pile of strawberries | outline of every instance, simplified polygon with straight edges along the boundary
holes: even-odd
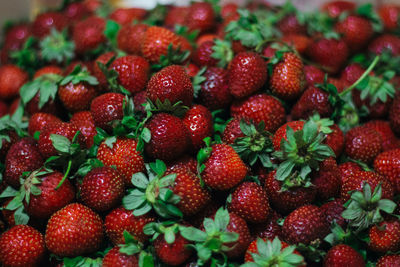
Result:
[[[160,6],[148,11],[136,8],[111,9],[107,0],[66,1],[58,10],[47,10],[30,22],[7,23],[1,52],[0,89],[0,266],[112,266],[200,266],[289,267],[293,266],[358,267],[367,266],[400,267],[400,6],[384,5],[376,8],[369,4],[357,6],[349,1],[331,1],[317,11],[303,14],[289,3],[279,7],[252,1],[246,6],[222,5],[216,1],[194,2],[189,7]]]

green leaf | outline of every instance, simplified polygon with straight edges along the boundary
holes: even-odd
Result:
[[[204,242],[207,238],[207,234],[204,232],[198,229],[193,227],[179,226],[179,230],[181,235],[186,239],[190,241],[199,242]]]
[[[14,215],[14,220],[16,225],[19,225],[24,224],[24,225],[28,224],[29,220],[29,216],[26,213],[23,206],[20,206],[19,208],[15,210]]]
[[[139,267],[154,267],[154,260],[153,256],[149,254],[146,252],[142,251],[139,255]]]
[[[149,212],[152,208],[150,204],[146,203],[143,207],[136,209],[133,211],[133,215],[138,216],[139,216],[143,215]]]
[[[16,196],[19,191],[17,190],[16,190],[10,186],[9,186],[0,194],[0,198],[7,198]]]
[[[143,127],[143,129],[140,136],[141,136],[141,137],[146,143],[150,142],[151,138],[151,133],[149,129],[145,127],[144,129]]]
[[[64,136],[56,134],[50,134],[50,138],[55,149],[58,151],[62,153],[69,153],[70,148],[71,144],[70,140]]]
[[[146,189],[148,185],[149,182],[145,174],[141,172],[140,172],[132,175],[132,177],[131,181],[134,186],[141,189]]]
[[[229,213],[228,210],[225,209],[221,207],[221,208],[218,209],[215,215],[215,216],[214,220],[217,227],[220,231],[225,231],[227,226],[228,226],[230,219]]]
[[[117,41],[116,39],[119,31],[121,27],[118,23],[112,20],[107,20],[104,32],[104,34],[109,41],[116,47],[117,45]]]
[[[222,233],[220,237],[220,239],[223,243],[227,243],[236,242],[238,240],[239,236],[239,234],[234,232],[225,232],[227,233]]]

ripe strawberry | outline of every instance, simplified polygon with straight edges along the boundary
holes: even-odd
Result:
[[[305,77],[306,81],[308,86],[312,86],[318,83],[322,84],[324,82],[324,78],[325,74],[322,70],[312,65],[306,65],[302,68],[304,69]]]
[[[307,50],[308,47],[312,41],[307,35],[303,34],[298,34],[292,33],[294,34],[290,34],[284,35],[281,40],[289,46],[293,48],[301,54],[305,54]]]
[[[145,90],[137,93],[133,96],[134,110],[139,111],[143,114],[146,114],[145,107],[145,106],[147,103],[147,96],[146,98],[147,93]]]
[[[343,182],[356,173],[356,172],[364,170],[356,163],[354,162],[344,162],[338,166],[339,168],[340,173],[342,182]]]
[[[12,130],[8,130],[5,134],[9,135],[10,141],[9,141],[5,138],[2,139],[0,145],[1,145],[0,152],[0,160],[4,161],[7,154],[7,153],[12,145],[19,140],[19,137],[16,132]]]
[[[230,145],[234,143],[236,139],[240,137],[244,137],[245,135],[242,131],[240,127],[240,119],[236,118],[230,120],[225,127],[222,137],[222,141],[225,143]]]
[[[392,199],[394,194],[394,190],[392,184],[385,177],[373,172],[367,171],[359,171],[348,177],[343,183],[341,190],[341,197],[343,201],[347,201],[350,197],[349,192],[357,190],[362,192],[364,183],[368,183],[373,191],[378,184],[381,184],[382,190],[382,195],[381,199]]]
[[[141,53],[141,45],[143,42],[145,35],[146,32],[149,26],[145,24],[139,24],[129,25],[129,24],[123,26],[118,33],[117,38],[117,40],[118,48],[124,51],[129,54],[138,55],[142,54]]]
[[[197,175],[197,160],[194,158],[190,156],[185,155],[174,162],[167,167],[172,170],[173,170],[176,168],[180,169],[181,167],[185,168],[189,170],[193,173]]]
[[[246,166],[232,147],[228,145],[224,144],[216,144],[211,147],[212,151],[208,159],[204,163],[205,167],[203,172],[201,174],[202,179],[204,180],[205,184],[215,190],[227,190],[232,188],[241,182],[245,177],[248,171]]]
[[[214,54],[214,50],[213,48],[215,44],[213,40],[209,40],[202,43],[197,48],[192,56],[192,59],[194,63],[198,66],[207,66],[211,67],[217,65],[218,61],[217,59],[212,57],[213,52]]]
[[[345,141],[343,132],[342,131],[336,123],[328,127],[333,131],[330,133],[326,134],[326,137],[324,141],[324,144],[328,145],[334,152],[337,158],[341,155],[344,147],[344,141]]]
[[[385,29],[391,31],[391,30],[395,30],[400,24],[399,25],[400,13],[400,9],[399,5],[393,4],[387,3],[389,4],[384,4],[379,7],[378,12],[379,15],[383,23]]]
[[[116,170],[110,167],[106,166],[92,169],[88,174],[84,177],[80,186],[80,196],[84,204],[96,211],[101,212],[106,211],[114,207],[119,204],[124,194],[125,185],[125,178]]]
[[[69,4],[68,4],[63,11],[64,15],[66,16],[69,21],[75,22],[81,20],[85,17],[89,15],[90,13],[89,9],[87,7],[84,3],[78,2],[73,2]]]
[[[14,65],[4,65],[0,67],[0,99],[10,99],[17,96],[19,91],[20,87],[27,82],[28,78],[28,74],[25,71]]]
[[[74,26],[72,32],[72,38],[75,43],[75,49],[77,53],[82,53],[87,52],[96,48],[102,43],[104,43],[106,39],[103,33],[106,25],[105,20],[102,18],[93,16],[78,22]]]
[[[112,58],[116,56],[115,52],[111,52],[113,51],[102,54],[94,61],[93,66],[92,72],[93,76],[95,76],[99,83],[102,89],[107,89],[108,91],[109,82],[108,84],[107,78],[103,72],[100,68],[98,64],[101,64],[99,63],[106,65]]]
[[[104,257],[102,263],[102,267],[125,266],[126,267],[139,267],[137,255],[128,255],[120,251],[120,247],[116,246],[109,251],[107,253]]]
[[[172,161],[180,157],[185,152],[188,147],[190,140],[188,132],[185,126],[181,120],[177,117],[164,113],[160,113],[153,116],[146,126],[151,132],[151,138],[149,142],[145,144],[145,148],[146,154],[152,158],[156,158],[160,159],[164,161]]]
[[[335,158],[328,158],[321,163],[318,171],[313,174],[312,181],[313,184],[316,188],[317,192],[317,196],[319,199],[326,200],[332,197],[336,197],[339,194],[342,183],[339,170]]]
[[[211,110],[222,109],[227,108],[232,101],[232,96],[229,90],[228,79],[228,71],[224,69],[216,67],[208,67],[203,75],[207,79],[201,84],[201,88],[199,94],[199,98],[202,104]]]
[[[270,214],[270,209],[267,195],[263,188],[259,185],[253,182],[245,182],[240,185],[233,191],[230,203],[228,205],[228,210],[238,215],[250,223],[260,223],[265,222],[268,218]]]
[[[145,17],[147,12],[145,9],[137,8],[117,8],[109,15],[110,19],[111,19],[117,22],[118,24],[125,25],[129,24],[136,20],[141,20]]]
[[[364,125],[365,127],[370,128],[377,132],[381,137],[382,143],[382,150],[385,151],[400,148],[400,142],[394,134],[391,128],[389,123],[387,121],[379,120],[371,120]]]
[[[0,237],[0,263],[4,266],[41,266],[43,260],[46,252],[45,242],[42,234],[38,231],[32,227],[27,225],[18,225],[13,227],[4,233]]]
[[[187,14],[189,10],[190,9],[186,6],[172,6],[167,12],[166,16],[165,14],[164,25],[167,27],[172,29],[176,24],[180,25],[184,25]]]
[[[181,45],[181,41],[178,35],[171,31],[165,28],[157,26],[152,26],[147,29],[142,43],[141,50],[141,54],[151,63],[155,63],[159,62],[161,55],[167,55],[168,46],[172,45],[172,49],[177,49]]]
[[[230,258],[238,258],[242,256],[245,252],[251,241],[251,238],[248,226],[247,227],[246,221],[234,213],[229,213],[229,217],[230,219],[226,229],[229,232],[239,233],[239,237],[234,248],[225,253]]]
[[[265,94],[256,94],[242,100],[238,100],[231,105],[231,115],[235,118],[242,118],[252,120],[255,124],[259,124],[263,120],[265,124],[265,130],[271,132],[275,132],[285,121],[285,111],[283,106],[280,101],[273,97],[269,95]]]
[[[182,121],[186,127],[189,133],[191,141],[191,148],[195,153],[199,149],[204,145],[203,139],[207,137],[212,136],[213,130],[213,121],[211,112],[205,107],[201,105],[195,105],[187,111]]]
[[[283,125],[275,132],[273,140],[274,149],[278,152],[281,148],[281,144],[283,137],[286,141],[287,139],[287,134],[286,136],[287,128],[288,127],[289,127],[295,132],[302,129],[305,123],[304,121],[292,121]]]
[[[49,34],[51,29],[54,28],[60,31],[67,27],[69,23],[67,17],[63,14],[59,12],[47,12],[41,14],[36,17],[32,25],[32,32],[34,36],[40,38],[40,39],[48,35]]]
[[[149,63],[143,58],[139,56],[131,55],[120,57],[114,60],[110,67],[118,73],[118,83],[124,87],[127,90],[133,94],[142,91],[145,87],[147,83],[149,77],[150,67]]]
[[[308,48],[307,53],[311,59],[315,62],[319,64],[329,73],[337,73],[346,61],[348,57],[349,53],[349,49],[346,43],[342,40],[329,39],[321,38],[323,39],[318,39],[313,42]]]
[[[365,267],[365,263],[363,258],[360,253],[359,253],[351,247],[342,243],[331,248],[326,255],[324,259],[324,266],[327,267],[335,267],[344,266],[348,267],[352,266],[353,267]]]
[[[123,102],[125,101],[125,97],[123,94],[115,93],[105,93],[93,99],[90,107],[90,111],[93,117],[95,123],[97,127],[100,127],[104,129],[110,128],[109,123],[113,121],[122,119],[123,115]]]
[[[398,220],[394,220],[392,221],[384,221],[378,224],[379,225],[374,225],[370,228],[369,233],[369,237],[370,241],[369,244],[369,248],[374,251],[380,253],[395,252],[400,249],[400,224]]]
[[[263,58],[260,55],[253,52],[244,52],[236,55],[230,63],[229,72],[229,89],[232,95],[236,98],[242,98],[250,95],[256,92],[266,83],[267,79],[267,65]]]
[[[343,40],[348,46],[352,51],[357,51],[365,47],[368,42],[372,37],[374,33],[371,22],[366,18],[359,16],[351,15],[346,17],[343,21],[338,22],[335,27],[337,32],[343,35]]]
[[[292,53],[284,53],[280,62],[275,65],[270,79],[270,86],[272,94],[276,95],[276,96],[285,100],[291,100],[297,98],[301,94],[305,87],[306,83],[304,71],[303,64],[301,60],[296,54]]]
[[[392,129],[396,134],[400,134],[400,94],[396,94],[394,99],[390,108],[389,116],[390,124]]]
[[[94,137],[97,133],[94,120],[92,114],[88,111],[82,111],[73,114],[70,120],[70,123],[75,125],[79,130],[83,136],[84,141],[86,145],[86,148],[89,148],[93,146],[94,142]]]
[[[305,25],[300,23],[297,18],[298,17],[294,14],[289,14],[279,21],[277,24],[278,29],[285,35],[290,34],[305,34],[307,33],[307,29]]]
[[[374,168],[376,172],[388,178],[394,187],[395,192],[400,192],[400,178],[399,180],[400,174],[400,148],[396,149],[395,149],[380,153],[375,159],[374,162]]]
[[[168,99],[172,105],[180,101],[186,106],[190,106],[192,102],[194,92],[192,83],[189,77],[181,66],[173,65],[165,68],[153,75],[150,80],[147,86],[147,96],[154,104],[158,98],[162,102]]]
[[[333,110],[332,106],[329,101],[329,93],[319,88],[313,86],[309,86],[304,92],[293,107],[292,106],[291,115],[294,120],[303,119],[307,119],[315,113],[319,113],[321,117],[328,117],[332,114]]]
[[[396,56],[400,55],[400,38],[395,35],[389,34],[382,34],[384,35],[380,35],[372,41],[370,43],[368,47],[368,50],[373,53],[377,54],[381,54],[382,52],[386,50],[391,51],[392,55]]]
[[[129,232],[136,239],[140,242],[145,242],[149,237],[143,233],[143,227],[147,224],[155,221],[155,217],[149,214],[138,216],[133,215],[132,211],[129,211],[122,207],[118,207],[111,211],[105,218],[104,226],[107,235],[111,241],[114,245],[123,244],[125,243],[123,233],[125,230]]]
[[[332,225],[334,221],[340,226],[344,229],[346,225],[346,221],[341,215],[345,209],[343,205],[343,201],[340,199],[334,199],[334,200],[327,202],[321,206],[321,209],[324,214],[328,225]]]
[[[189,30],[193,31],[194,30],[198,30],[202,33],[212,30],[215,26],[216,19],[216,15],[212,6],[211,3],[205,2],[201,3],[199,2],[195,2],[190,5],[187,13],[185,19],[185,25],[188,26]]]
[[[97,251],[99,248],[103,239],[103,227],[101,217],[83,204],[73,203],[54,213],[47,223],[45,238],[47,248],[53,253],[61,257],[75,257],[80,255]]]
[[[175,234],[175,241],[170,244],[165,240],[164,235],[160,235],[155,239],[153,244],[154,246],[155,252],[159,259],[164,263],[173,266],[179,266],[185,262],[192,255],[192,251],[188,248],[189,242],[179,234]]]
[[[47,113],[43,113],[39,112],[32,115],[29,120],[28,132],[32,137],[36,131],[41,131],[47,124],[52,123],[60,123],[61,121],[59,118],[51,114]]]
[[[381,257],[380,257],[377,262],[376,267],[395,267],[400,265],[400,255],[386,255]]]
[[[380,135],[375,131],[368,128],[361,126],[359,126],[352,129],[346,133],[345,138],[345,153],[350,157],[357,160],[360,160],[366,163],[371,163],[377,155],[381,152],[382,148],[382,141]]]
[[[318,240],[322,240],[329,232],[329,230],[324,213],[322,211],[319,207],[312,205],[305,205],[295,210],[288,215],[285,220],[282,229],[283,234],[285,238],[289,244],[296,244],[301,243],[306,244],[310,244]]]
[[[20,177],[23,173],[23,172],[36,170],[41,167],[44,162],[42,157],[39,151],[38,146],[35,140],[31,138],[27,137],[20,140],[11,146],[8,152],[6,157],[5,164],[4,181],[8,184],[15,188],[19,188],[20,184]]]
[[[324,11],[326,11],[330,17],[335,18],[339,17],[342,13],[347,11],[349,12],[353,11],[356,7],[356,3],[348,1],[337,0],[333,0],[333,1],[326,2],[322,7],[321,9]]]

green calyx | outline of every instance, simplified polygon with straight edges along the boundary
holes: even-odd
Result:
[[[325,134],[329,134],[333,132],[333,131],[330,127],[334,125],[334,121],[328,118],[321,118],[319,114],[317,113],[315,113],[310,119],[316,123],[319,131]]]
[[[274,167],[270,159],[270,154],[274,151],[273,148],[272,143],[270,138],[272,134],[265,130],[265,124],[262,120],[256,127],[253,123],[248,123],[244,120],[240,120],[240,128],[242,132],[245,136],[237,138],[232,146],[242,159],[243,160],[252,166],[258,161],[260,161],[264,167],[269,168]]]
[[[131,255],[137,254],[142,251],[143,246],[144,245],[140,243],[126,230],[124,230],[123,234],[125,242],[126,243],[118,245],[119,247],[119,251],[122,253],[130,256]]]
[[[389,98],[393,98],[395,94],[396,90],[393,85],[389,81],[396,75],[395,71],[389,70],[380,75],[382,77],[372,76],[368,76],[359,83],[355,88],[361,91],[360,97],[363,101],[367,98],[371,99],[370,100],[370,104],[373,105],[379,100],[385,103]]]
[[[225,209],[221,208],[216,212],[214,220],[210,218],[205,218],[203,222],[204,231],[198,229],[194,227],[179,226],[180,234],[187,240],[195,242],[195,244],[191,245],[197,252],[198,259],[197,263],[201,266],[212,260],[216,261],[219,255],[226,264],[227,259],[225,253],[226,252],[234,248],[234,243],[238,240],[239,236],[237,233],[226,231],[230,220],[229,212]]]
[[[311,186],[310,175],[311,171],[319,169],[319,163],[330,157],[336,156],[330,147],[322,143],[325,137],[323,133],[318,130],[318,126],[314,121],[310,120],[304,124],[304,128],[295,132],[289,126],[286,131],[287,141],[282,137],[281,146],[281,150],[273,153],[273,155],[281,161],[277,169],[275,178],[282,183],[282,187],[284,190],[288,188],[302,186],[307,187]]]
[[[334,27],[337,21],[326,13],[317,11],[318,12],[303,13],[297,12],[297,18],[300,24],[307,25],[307,29],[308,33],[312,36],[318,34],[322,34],[325,38],[330,39],[339,39],[340,35],[335,31],[334,32]]]
[[[190,51],[186,50],[182,50],[180,46],[174,48],[172,44],[169,44],[167,49],[167,53],[165,55],[161,55],[158,64],[154,64],[151,66],[152,70],[159,70],[170,65],[181,64],[186,61],[189,57],[190,55]]]
[[[56,61],[58,63],[69,62],[75,57],[74,52],[75,46],[74,42],[67,39],[67,31],[58,32],[55,28],[52,28],[49,35],[39,42],[42,59],[48,62]]]
[[[217,66],[221,68],[225,68],[228,64],[232,60],[234,56],[234,51],[233,53],[231,42],[223,40],[217,39],[214,40],[214,45],[211,50],[215,51],[211,54],[211,57],[218,60]]]
[[[68,84],[68,83],[77,84],[83,82],[85,82],[91,85],[98,85],[99,83],[97,79],[93,76],[91,76],[87,69],[84,66],[82,69],[81,65],[77,65],[69,75],[64,78],[60,81],[60,85],[64,86]]]
[[[182,101],[179,101],[173,104],[171,103],[169,99],[165,99],[163,103],[158,97],[157,99],[154,103],[149,99],[147,99],[148,106],[147,104],[144,109],[153,113],[168,113],[180,118],[182,118],[185,114],[189,107],[183,105]]]
[[[11,52],[10,56],[12,60],[13,63],[20,67],[28,72],[32,75],[42,64],[43,63],[40,58],[37,49],[38,40],[37,39],[33,37],[29,37],[25,42],[23,46],[20,50]]]
[[[121,85],[118,81],[119,74],[116,70],[112,69],[110,69],[111,63],[115,60],[116,56],[113,56],[105,65],[101,62],[97,61],[97,65],[102,72],[105,76],[108,84],[111,90],[111,91],[124,94],[129,96],[131,93]]]
[[[277,236],[272,242],[269,240],[265,241],[259,237],[257,240],[257,253],[250,253],[254,261],[246,263],[241,267],[251,267],[282,266],[291,267],[300,266],[304,265],[304,259],[301,255],[294,253],[295,249],[295,246],[289,246],[283,249],[282,248],[282,243]]]
[[[206,81],[206,77],[204,75],[207,69],[205,66],[198,71],[194,77],[192,77],[192,81],[194,92],[194,97],[197,98],[199,97],[199,94],[201,90],[201,87],[202,83]]]
[[[206,146],[200,149],[197,154],[197,173],[200,180],[200,183],[202,187],[204,186],[204,182],[201,177],[201,173],[203,172],[206,167],[204,163],[210,156],[212,152],[212,148],[211,145],[212,141],[211,137],[207,137],[203,139],[203,140]]]
[[[15,132],[19,137],[23,137],[28,135],[27,132],[28,122],[23,119],[23,115],[24,111],[21,105],[19,105],[19,106],[12,116],[8,114],[0,118],[0,148],[1,150],[3,144],[3,140],[9,142],[11,141],[9,133],[12,131],[16,131]]]
[[[146,165],[148,177],[142,172],[131,175],[133,176],[131,181],[134,186],[134,189],[130,189],[127,195],[123,199],[123,204],[126,209],[133,210],[133,214],[136,216],[141,216],[153,210],[160,216],[164,218],[181,218],[183,215],[181,211],[175,206],[180,202],[180,197],[174,194],[171,188],[173,187],[176,176],[176,174],[169,174],[165,176],[164,175],[166,171],[166,166],[161,160],[155,160],[157,161]]]
[[[148,235],[152,236],[151,240],[155,240],[159,235],[163,235],[164,236],[164,240],[169,244],[171,244],[175,242],[176,234],[179,233],[179,229],[180,225],[174,221],[164,221],[159,223],[155,222],[149,223],[144,226],[143,231],[146,235]]]
[[[365,181],[362,192],[358,191],[352,192],[350,200],[345,204],[346,210],[342,214],[342,218],[349,220],[349,227],[353,229],[357,233],[367,229],[371,226],[379,223],[383,221],[384,219],[381,214],[382,211],[388,214],[392,214],[396,208],[396,204],[392,200],[386,199],[381,199],[382,195],[382,189],[381,184],[375,187],[374,191],[372,193],[371,186],[367,183]]]
[[[368,19],[371,23],[374,31],[377,32],[382,32],[383,30],[383,24],[381,19],[377,12],[375,12],[373,5],[370,3],[364,3],[366,4],[359,5],[355,11],[356,14],[364,17]]]

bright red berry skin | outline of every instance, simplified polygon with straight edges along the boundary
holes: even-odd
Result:
[[[274,148],[276,151],[280,150],[281,143],[283,138],[286,140],[287,140],[286,131],[288,126],[289,127],[295,132],[298,131],[302,129],[305,123],[304,121],[291,121],[281,126],[275,133],[273,139],[273,144]]]
[[[209,40],[202,43],[197,48],[194,53],[192,57],[193,62],[197,65],[200,66],[210,66],[208,67],[216,66],[218,62],[217,59],[213,58],[212,55],[214,52],[213,47],[215,44],[214,45],[214,41],[210,40]]]
[[[331,248],[326,255],[324,259],[324,267],[364,267],[365,263],[362,256],[355,250],[351,247],[342,243]]]
[[[344,138],[344,134],[337,124],[333,124],[330,128],[332,131],[331,133],[327,134],[325,140],[324,139],[324,144],[328,145],[334,152],[337,158],[341,155],[344,148],[344,144],[345,140]]]
[[[367,19],[363,17],[354,15],[349,15],[344,20],[339,22],[336,26],[336,31],[343,35],[343,39],[352,51],[356,51],[362,49],[366,45],[373,35],[374,33],[371,22]]]
[[[154,104],[158,98],[162,102],[168,99],[172,105],[180,101],[186,106],[190,106],[192,102],[194,93],[192,83],[189,77],[186,73],[183,67],[177,65],[173,65],[165,68],[153,75],[148,84],[146,90],[147,92],[147,96]]]
[[[187,247],[190,243],[179,234],[175,234],[175,240],[172,244],[168,244],[165,240],[163,235],[159,235],[153,244],[154,244],[155,251],[160,260],[164,263],[173,266],[178,266],[182,264],[192,255],[192,251]]]
[[[377,262],[376,267],[395,267],[400,266],[400,255],[386,255],[381,257],[380,257]]]
[[[180,157],[186,150],[190,142],[189,135],[185,126],[181,120],[177,117],[164,113],[160,113],[153,116],[146,126],[151,132],[151,140],[145,144],[145,150],[148,156],[160,159],[164,161],[172,161]]]
[[[390,34],[384,34],[380,35],[372,41],[370,43],[368,47],[368,50],[373,53],[377,54],[381,54],[383,51],[388,50],[392,53],[393,56],[397,56],[400,55],[400,39],[398,36]]]
[[[231,120],[226,124],[222,137],[222,141],[227,144],[233,144],[237,138],[245,136],[240,127],[240,119],[235,118]]]
[[[75,48],[76,52],[81,53],[87,52],[98,47],[101,43],[105,42],[106,38],[103,33],[105,28],[106,23],[103,18],[93,16],[81,21],[76,23],[73,28],[72,38],[75,43]]]
[[[116,57],[116,54],[113,52],[102,53],[97,59],[95,59],[93,63],[92,68],[91,74],[94,76],[95,76],[99,83],[99,87],[102,89],[108,89],[108,82],[106,77],[103,72],[98,65],[99,65],[99,63],[106,65],[113,57]]]
[[[390,123],[386,121],[380,120],[372,120],[363,125],[366,126],[364,127],[370,128],[377,132],[381,137],[382,143],[382,150],[385,151],[400,148],[400,142],[398,138],[395,135],[390,126]]]
[[[28,81],[28,75],[25,71],[18,67],[14,65],[4,65],[0,67],[0,99],[10,99],[17,96],[19,92],[20,87]]]
[[[90,107],[90,103],[97,94],[95,89],[96,88],[86,83],[82,82],[77,84],[69,83],[65,85],[59,87],[58,95],[65,108],[71,112],[76,112],[86,110]]]
[[[293,244],[303,243],[304,244],[309,244],[316,240],[322,240],[329,232],[329,227],[327,224],[325,216],[321,209],[319,207],[312,205],[306,205],[298,208],[288,215],[285,220],[282,228],[282,232],[284,236],[288,243]]]
[[[207,31],[212,30],[215,25],[216,19],[216,15],[212,6],[210,3],[205,3],[196,2],[191,4],[188,10],[185,20],[185,25],[187,25],[190,30],[198,30],[203,33]]]
[[[345,228],[346,224],[346,223],[345,219],[341,216],[342,213],[345,209],[343,205],[344,204],[342,200],[340,199],[337,199],[330,201],[321,206],[321,209],[325,215],[328,225],[332,225],[334,221],[343,228]]]
[[[230,64],[229,73],[229,89],[231,94],[236,98],[242,98],[250,95],[258,91],[266,82],[268,77],[267,70],[267,65],[260,55],[252,52],[244,52],[240,53],[234,57]]]
[[[97,127],[100,127],[107,130],[110,126],[107,124],[114,120],[118,120],[122,119],[123,115],[123,102],[125,101],[125,97],[123,94],[115,93],[107,93],[99,96],[94,99],[93,100],[90,107],[90,111],[92,114],[95,123]]]
[[[368,163],[372,162],[377,155],[381,152],[382,148],[382,141],[380,135],[375,131],[368,128],[361,126],[353,128],[346,133],[345,138],[345,153],[350,157],[354,159],[362,161]]]
[[[45,255],[46,249],[44,239],[42,234],[38,231],[32,227],[27,225],[17,225],[5,232],[0,236],[0,263],[2,266],[13,267],[28,267],[41,266],[41,262]]]
[[[255,124],[259,124],[263,120],[265,124],[265,130],[274,133],[285,121],[285,111],[283,106],[280,101],[273,97],[269,95],[265,94],[257,94],[251,96],[248,98],[234,102],[231,106],[231,115],[235,118],[253,120]]]
[[[384,152],[383,152],[376,157],[374,161],[374,167],[375,171],[389,179],[392,184],[393,185],[396,192],[400,192],[400,149],[393,149],[395,150],[391,150]]]
[[[126,243],[125,242],[123,235],[124,230],[126,230],[135,237],[135,239],[141,242],[145,242],[150,237],[143,233],[143,227],[147,224],[155,221],[155,217],[149,214],[147,214],[140,216],[134,216],[132,211],[126,209],[122,207],[117,208],[112,210],[105,218],[104,226],[106,233],[108,237],[114,245],[122,244]]]
[[[83,178],[82,183],[80,187],[80,196],[84,204],[96,211],[101,212],[106,211],[118,205],[122,198],[124,194],[124,188],[125,178],[116,170],[110,167],[104,166],[106,167],[99,167],[92,170]]]
[[[241,217],[250,223],[260,223],[265,222],[270,214],[270,209],[267,195],[263,188],[259,185],[253,182],[244,182],[236,188],[232,195],[231,201],[228,206],[229,211],[233,212]]]
[[[342,181],[343,182],[356,173],[363,170],[357,163],[353,162],[345,162],[338,165]]]
[[[369,248],[374,251],[383,254],[389,252],[397,252],[400,248],[400,222],[397,220],[390,221],[383,221],[377,225],[373,225],[369,230],[369,236],[370,240],[369,244]]]
[[[88,111],[82,111],[80,112],[74,113],[70,120],[70,123],[74,124],[79,130],[83,136],[84,141],[86,145],[86,148],[90,148],[94,143],[94,137],[97,133],[97,132],[94,120],[92,114]]]
[[[80,255],[97,251],[99,248],[103,239],[103,224],[100,216],[87,207],[81,204],[73,203],[54,213],[47,224],[45,239],[47,248],[53,253],[61,257],[75,257]]]
[[[46,36],[50,33],[51,29],[51,28],[55,28],[56,30],[60,31],[67,27],[68,25],[68,21],[67,17],[63,14],[59,12],[47,12],[41,14],[36,17],[32,25],[32,32],[35,37],[42,38]]]
[[[304,92],[296,103],[292,108],[291,113],[293,120],[303,119],[307,119],[315,113],[319,113],[321,117],[328,117],[332,114],[333,110],[332,106],[329,102],[329,94],[321,89],[317,88],[313,86],[309,86]]]
[[[58,123],[62,121],[57,117],[53,115],[52,114],[39,112],[32,115],[29,120],[28,133],[32,136],[33,136],[35,132],[40,131],[49,123],[54,123],[54,122]]]
[[[379,7],[378,12],[379,15],[384,25],[385,29],[391,31],[391,30],[395,30],[399,25],[400,13],[400,7],[394,3],[393,4],[387,3],[388,4],[383,4]]]
[[[391,128],[393,131],[394,132],[398,135],[400,134],[400,93],[396,94],[389,111],[389,117]]]
[[[216,67],[209,67],[204,74],[206,80],[201,84],[201,88],[199,94],[199,98],[202,104],[211,110],[227,108],[232,101],[233,98],[229,90],[228,77],[228,71],[224,69]]]
[[[102,267],[112,267],[116,266],[131,267],[139,267],[137,255],[128,255],[123,253],[119,251],[120,247],[117,246],[113,248],[104,256],[102,263]]]
[[[146,32],[149,26],[145,24],[137,24],[131,25],[127,24],[129,25],[124,25],[118,33],[117,38],[118,48],[128,53],[128,54],[139,55],[141,54],[141,45],[144,39],[145,35]]]
[[[317,191],[317,196],[319,199],[326,200],[330,198],[338,196],[342,183],[339,170],[335,158],[328,158],[320,163],[319,170],[312,174],[312,184],[316,187]]]
[[[251,236],[249,230],[249,228],[245,220],[240,217],[234,213],[230,212],[229,214],[230,218],[229,225],[228,223],[227,230],[229,232],[235,232],[239,234],[239,237],[237,241],[233,244],[231,246],[235,245],[235,247],[231,250],[227,252],[226,253],[227,257],[232,259],[236,259],[242,257],[252,240],[251,241]]]
[[[216,144],[212,146],[212,152],[209,158],[204,162],[205,166],[204,171],[200,174],[206,185],[207,185],[213,189],[218,190],[227,190],[235,186],[243,180],[246,175],[248,170],[246,166],[232,147],[228,145],[224,144]]]

